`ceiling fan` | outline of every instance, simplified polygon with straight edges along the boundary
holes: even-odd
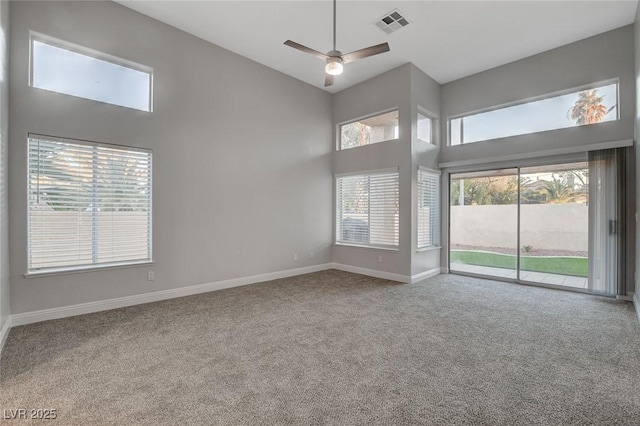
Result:
[[[360,59],[386,52],[390,50],[388,43],[384,43],[354,51],[343,55],[340,51],[336,50],[336,0],[333,0],[333,49],[325,54],[290,40],[285,41],[284,44],[291,47],[319,58],[326,61],[325,73],[326,71],[324,87],[331,86],[334,82],[334,76],[341,74],[343,71],[343,65],[354,61]]]

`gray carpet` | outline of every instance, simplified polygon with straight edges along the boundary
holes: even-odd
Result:
[[[516,425],[521,424],[640,424],[640,327],[631,304],[585,295],[443,274],[410,286],[337,271],[327,271],[276,281],[100,313],[12,328],[0,364],[0,409],[31,408],[57,408],[57,424],[128,424],[161,425],[214,424],[224,425],[325,424],[345,425],[458,424]],[[26,424],[21,421],[6,421],[10,424]]]

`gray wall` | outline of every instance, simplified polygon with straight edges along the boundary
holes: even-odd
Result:
[[[598,35],[446,84],[442,88],[442,123],[443,145],[440,152],[440,162],[458,165],[445,171],[477,168],[496,167],[532,161],[523,158],[539,156],[545,151],[562,149],[587,151],[585,146],[602,143],[633,140],[636,117],[636,80],[634,72],[634,28],[632,24],[624,27]],[[446,145],[446,117],[473,112],[551,93],[611,79],[619,79],[619,100],[620,120],[591,126],[584,126],[492,140],[450,147]],[[634,217],[634,205],[628,205],[627,217]],[[443,252],[443,264],[447,263],[447,254]],[[518,160],[502,161],[501,157],[507,157]],[[633,247],[628,247],[630,256],[634,253]],[[443,196],[447,197],[448,189],[444,187]],[[628,277],[632,275],[630,261]],[[629,176],[633,176],[635,171],[630,169]],[[475,166],[463,166],[466,162]],[[633,222],[628,227],[635,228]]]
[[[9,1],[1,0],[0,5],[0,54],[0,168],[0,331],[5,324],[10,313],[9,285],[9,252],[8,248],[9,236],[8,211],[8,147],[9,103],[8,76],[9,8]]]
[[[324,92],[111,2],[14,2],[11,8],[11,82],[10,177],[11,312],[21,313],[301,267],[333,261],[403,275],[416,274],[440,265],[440,255],[446,261],[446,251],[415,252],[415,177],[418,164],[433,168],[441,161],[487,160],[498,154],[521,154],[541,149],[632,138],[634,125],[633,26],[629,26],[441,86],[410,63],[331,96]],[[29,132],[150,148],[154,153],[154,253],[156,265],[27,279],[22,276],[26,269],[26,136]],[[489,141],[458,147],[446,147],[446,117],[616,77],[620,78],[622,121],[585,128],[567,129],[538,135],[534,145],[531,136],[513,137],[508,143]],[[28,88],[28,30],[36,31],[153,67],[155,71],[154,112],[149,114]],[[333,174],[371,170],[398,166],[400,173],[400,250],[387,251],[331,245],[333,241]],[[392,108],[400,109],[400,140],[335,153],[335,124]],[[415,118],[418,104],[440,118],[439,146],[426,146],[415,139]],[[0,320],[8,310],[7,266],[0,271],[4,306],[0,304]],[[2,92],[2,140],[6,142],[6,91]],[[4,231],[0,257],[6,260],[6,235]],[[154,269],[156,281],[146,282],[146,271]],[[3,1],[2,22],[5,28],[7,6]],[[6,186],[0,190],[6,199]]]
[[[638,138],[640,134],[640,86],[637,86],[635,93],[636,98],[635,113],[635,129],[634,139],[635,143],[636,173],[636,212],[640,212],[640,149],[638,146]],[[640,7],[638,7],[634,27],[634,46],[635,72],[636,80],[640,82]],[[638,271],[640,271],[640,257],[636,256],[635,295],[640,299],[640,281]],[[640,253],[638,249],[640,246],[640,226],[637,226],[635,235],[636,249],[636,253]]]
[[[412,194],[417,194],[417,170],[420,165],[437,171],[438,165],[439,151],[443,141],[439,127],[441,115],[441,85],[415,66],[411,65],[411,104],[412,112],[411,116],[412,146],[411,150],[412,166]],[[441,264],[441,249],[435,249],[424,251],[417,251],[417,198],[412,196],[411,245],[411,275],[415,275],[435,268],[439,268]],[[419,109],[434,119],[434,129],[436,145],[426,143],[417,138],[417,116]],[[441,223],[445,217],[441,215]]]
[[[332,227],[332,102],[329,94],[111,2],[15,2],[11,4],[10,159],[11,314],[64,306],[326,263],[331,261]],[[26,268],[26,136],[28,132],[149,148],[153,150],[154,250],[156,265],[24,279]],[[28,87],[28,38],[30,29],[154,68],[154,112],[150,114],[39,90]],[[155,270],[155,281],[147,282],[147,270]]]
[[[334,124],[338,124],[353,120],[385,110],[397,108],[399,112],[399,139],[341,151],[336,151],[334,157],[334,170],[335,174],[361,172],[386,168],[398,168],[400,181],[399,188],[399,250],[395,251],[335,245],[333,251],[333,261],[338,263],[408,276],[411,260],[411,251],[408,243],[411,239],[411,228],[409,220],[411,205],[411,159],[410,155],[411,135],[404,129],[411,129],[411,104],[410,83],[411,63],[402,66],[335,94],[333,100],[333,110]],[[381,255],[383,262],[378,262]]]
[[[440,161],[445,162],[492,159],[498,156],[529,153],[545,150],[597,143],[632,139],[635,113],[635,79],[633,69],[633,25],[614,30],[443,85],[442,90],[442,134],[446,136],[446,118],[452,116],[471,112],[610,79],[619,78],[620,108],[621,120],[593,126],[584,126],[538,133],[450,147],[443,143]]]
[[[440,267],[440,250],[416,252],[417,211],[415,202],[417,170],[418,165],[436,169],[438,162],[438,147],[417,141],[417,119],[418,105],[438,120],[440,113],[440,85],[412,64],[408,63],[390,71],[335,94],[333,102],[333,114],[336,127],[336,138],[339,124],[389,109],[397,108],[399,112],[399,140],[391,141],[335,152],[334,157],[334,170],[335,174],[361,172],[386,168],[398,168],[400,181],[399,200],[399,250],[395,251],[335,245],[333,252],[333,262],[408,276],[418,274],[427,270]]]

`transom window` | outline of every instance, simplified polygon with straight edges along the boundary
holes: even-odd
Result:
[[[152,230],[151,205],[152,153],[147,150],[31,135],[28,140],[28,273],[52,272],[150,262],[152,258],[151,235]]]
[[[152,110],[152,69],[109,55],[32,32],[31,37],[30,85],[36,88],[87,99],[149,112]]]
[[[618,82],[614,83],[601,84],[582,90],[555,96],[548,96],[544,99],[536,100],[479,113],[449,119],[449,145],[457,145],[551,130],[567,128],[617,120],[619,116],[618,105]]]
[[[361,146],[373,144],[390,140],[398,139],[399,135],[398,124],[398,111],[394,110],[386,113],[380,114],[356,121],[346,124],[340,125],[340,143],[339,145],[341,150],[353,148]]]

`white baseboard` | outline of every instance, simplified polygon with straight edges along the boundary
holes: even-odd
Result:
[[[38,322],[97,312],[180,297],[246,285],[331,269],[332,263],[323,264],[250,276],[166,290],[93,302],[85,303],[62,307],[15,314],[10,317],[10,326],[18,326]]]
[[[4,325],[0,330],[0,358],[1,358],[4,345],[7,338],[12,325],[12,318],[8,316],[7,320]]]
[[[41,310],[11,315],[7,322],[0,332],[0,351],[11,327],[29,324],[44,321],[92,313],[152,302],[187,296],[283,278],[326,270],[333,269],[405,283],[415,282],[441,273],[441,268],[435,268],[413,276],[399,274],[348,265],[336,263],[327,263],[317,265],[263,274],[171,289],[136,295]]]
[[[349,265],[337,263],[332,263],[332,268],[338,270],[369,276],[377,278],[385,279],[405,283],[411,283],[411,277],[407,275],[404,275],[360,267]]]
[[[640,293],[636,292],[635,294],[634,292],[633,302],[639,322],[640,320]]]
[[[436,267],[418,274],[411,276],[411,283],[414,283],[443,273],[442,268],[438,267]]]

